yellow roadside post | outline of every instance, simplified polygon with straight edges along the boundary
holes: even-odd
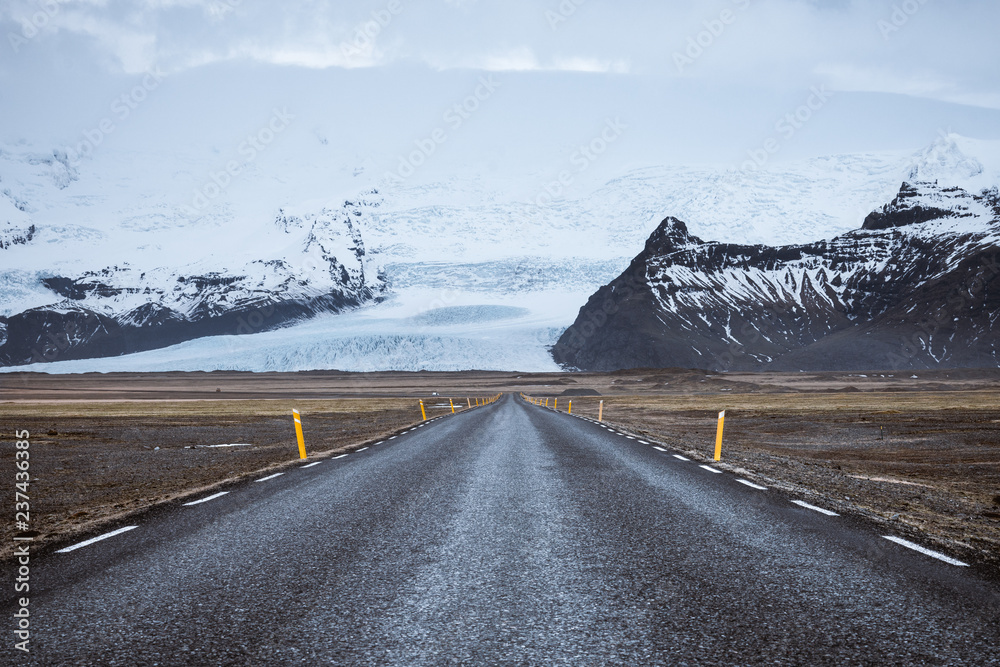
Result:
[[[427,418],[423,401],[422,402],[422,398],[419,402],[423,420],[426,421]]]
[[[603,421],[603,400],[601,400],[599,404],[599,413],[598,420],[599,422]]]
[[[572,414],[572,401],[569,401],[568,412],[568,414]]]
[[[471,408],[472,406],[471,402],[471,399],[467,397],[468,408],[472,409]]]
[[[554,401],[554,409],[557,410],[558,410],[558,401],[557,397]]]
[[[293,409],[293,416],[297,440],[300,459],[306,459],[307,457],[304,442],[300,413],[296,410]]]
[[[455,414],[455,407],[452,399],[450,397],[449,401],[451,409],[452,414]]]
[[[718,424],[714,460],[719,462],[721,459],[721,455],[723,434],[725,414],[725,411],[720,411],[718,418]]]

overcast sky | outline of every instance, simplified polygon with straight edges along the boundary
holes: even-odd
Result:
[[[51,71],[81,64],[134,74],[156,66],[172,72],[220,61],[245,59],[315,68],[378,67],[401,62],[419,63],[432,69],[563,70],[610,72],[626,76],[683,77],[772,87],[824,81],[836,90],[890,92],[1000,109],[1000,41],[996,37],[1000,6],[995,0],[729,0],[697,2],[614,0],[379,0],[375,1],[293,0],[279,3],[256,0],[5,0],[0,6],[4,44],[0,64],[8,78],[19,75],[44,76]],[[359,32],[367,24],[371,39]]]

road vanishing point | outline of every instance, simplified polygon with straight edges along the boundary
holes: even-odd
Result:
[[[360,665],[998,664],[1000,653],[1000,584],[987,567],[940,558],[889,539],[885,527],[823,508],[823,498],[800,498],[681,457],[662,447],[585,418],[554,412],[506,394],[495,404],[436,419],[367,449],[239,484],[159,508],[69,548],[33,555],[31,574],[31,654],[18,653],[8,635],[9,664],[96,665]],[[9,585],[4,608],[13,609],[17,595]]]

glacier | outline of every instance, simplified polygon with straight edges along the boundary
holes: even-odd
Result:
[[[605,166],[612,175],[578,183],[572,195],[540,203],[535,177],[477,172],[443,176],[433,173],[403,184],[386,182],[384,174],[364,168],[321,188],[311,159],[323,146],[314,133],[302,133],[291,156],[263,156],[272,160],[192,216],[188,199],[174,188],[177,170],[199,158],[179,151],[143,170],[110,148],[78,168],[38,157],[45,151],[30,145],[7,146],[0,153],[0,180],[6,188],[0,200],[17,211],[12,226],[36,225],[33,240],[0,251],[1,315],[60,304],[60,297],[41,283],[48,275],[82,275],[127,261],[131,272],[155,271],[192,264],[192,242],[202,263],[245,267],[256,258],[275,254],[274,220],[313,221],[366,193],[378,202],[351,218],[366,249],[363,263],[351,263],[350,270],[385,281],[385,300],[336,315],[323,314],[261,334],[212,336],[124,356],[67,360],[3,368],[54,373],[190,370],[288,371],[318,369],[354,371],[401,370],[558,370],[549,350],[593,292],[621,273],[665,214],[688,220],[692,234],[739,244],[792,244],[831,238],[859,226],[870,213],[893,198],[901,182],[913,174],[978,190],[982,184],[1000,182],[1000,143],[947,135],[922,150],[839,155],[770,164],[755,170],[722,165]],[[281,254],[292,266],[288,278],[307,271],[310,259],[301,255],[299,245]],[[109,187],[138,191],[128,198],[112,197]]]

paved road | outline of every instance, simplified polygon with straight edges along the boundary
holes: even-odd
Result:
[[[758,490],[582,419],[557,414],[506,396],[495,405],[435,421],[368,450],[260,482],[249,482],[210,502],[155,511],[125,533],[67,553],[52,553],[35,560],[32,571],[32,652],[27,661],[7,646],[5,654],[20,663],[102,665],[241,664],[628,664],[997,664],[1000,654],[1000,587],[979,569],[956,567],[890,542],[861,520],[823,515],[773,490]]]

